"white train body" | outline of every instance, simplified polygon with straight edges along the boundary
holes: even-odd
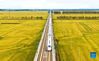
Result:
[[[48,37],[47,46],[47,50],[50,51],[52,50],[51,41],[51,36]]]
[[[52,32],[50,26],[49,29],[47,42],[47,50],[50,51],[52,50],[52,44],[51,46],[52,42],[51,44],[52,38]]]

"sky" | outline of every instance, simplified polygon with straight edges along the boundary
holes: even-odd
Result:
[[[98,9],[99,7],[99,0],[0,0],[0,9]]]

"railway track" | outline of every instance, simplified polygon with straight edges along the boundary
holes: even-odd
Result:
[[[48,27],[49,23],[50,22],[48,22],[45,28],[45,32],[43,37],[43,41],[41,45],[40,52],[38,57],[38,61],[52,61],[51,58],[51,52],[48,52],[47,49],[47,43],[48,35],[48,31],[49,25]]]
[[[47,43],[48,43],[48,34],[49,34],[49,32],[52,34],[51,32],[53,31],[50,32],[49,29],[52,26],[51,13],[49,14],[45,27],[44,27],[43,35],[42,35],[41,42],[39,46],[39,50],[36,59],[34,61],[55,61],[55,60],[53,60],[53,54],[52,53],[53,53],[53,49],[51,48],[52,50],[50,51],[47,50],[48,46],[47,46]],[[53,46],[50,46],[53,47]],[[52,37],[53,35],[51,37]],[[51,42],[51,43],[53,43]],[[52,41],[52,40],[51,40]]]

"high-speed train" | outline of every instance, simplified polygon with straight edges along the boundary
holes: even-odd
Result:
[[[47,51],[51,51],[52,50],[51,41],[51,36],[48,37],[47,46]]]
[[[52,41],[51,43],[52,39],[52,32],[50,27],[49,25],[49,29],[48,32],[49,30],[48,34],[47,45],[47,50],[50,51],[52,50]]]

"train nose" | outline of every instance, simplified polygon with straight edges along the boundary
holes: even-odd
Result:
[[[50,51],[51,51],[51,46],[49,45],[47,50]]]

